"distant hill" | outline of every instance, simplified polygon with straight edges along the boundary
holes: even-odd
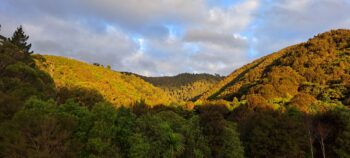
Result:
[[[65,89],[79,89],[75,91],[81,91],[80,88],[85,88],[98,93],[108,101],[117,106],[124,105],[126,106],[135,102],[136,101],[145,100],[146,103],[151,105],[160,104],[169,104],[170,99],[164,91],[133,75],[128,75],[118,72],[110,70],[101,66],[98,66],[63,57],[44,55],[46,56],[35,55],[36,62],[39,68],[51,75],[58,89],[62,88],[61,96],[68,91]],[[87,97],[93,98],[93,94],[86,94]]]
[[[188,73],[183,73],[173,76],[150,77],[134,74],[157,87],[161,88],[165,91],[172,97],[178,101],[188,101],[196,99],[198,96],[208,90],[216,83],[223,79],[225,77],[218,75],[213,75],[205,73],[198,74]],[[134,73],[124,72],[126,74],[132,74]]]
[[[305,106],[315,102],[342,103],[350,106],[350,30],[339,29],[320,34],[311,39],[306,42],[291,46],[272,54],[261,58],[236,70],[201,96],[200,100],[217,100],[222,99],[230,101],[237,99],[240,100],[259,100],[263,102],[262,104],[270,104],[276,102],[276,100],[284,100],[289,106],[297,106],[304,108],[299,106]]]

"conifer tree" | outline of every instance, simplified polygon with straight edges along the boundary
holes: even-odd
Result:
[[[0,34],[0,45],[1,43],[1,42],[6,40],[6,38]],[[2,25],[0,23],[0,33],[1,31],[1,27]]]
[[[19,26],[15,32],[14,32],[12,36],[9,40],[12,44],[16,45],[18,48],[22,50],[26,53],[32,54],[33,52],[34,51],[30,51],[31,47],[31,46],[30,42],[28,45],[27,41],[29,38],[29,36],[25,34],[22,26]]]

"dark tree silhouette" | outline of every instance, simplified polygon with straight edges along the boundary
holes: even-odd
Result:
[[[26,53],[32,54],[33,52],[34,51],[30,51],[31,47],[31,44],[29,43],[27,43],[27,41],[29,38],[29,36],[25,34],[22,26],[19,26],[15,32],[14,32],[12,36],[9,40],[12,44],[16,45],[18,48],[22,50]]]

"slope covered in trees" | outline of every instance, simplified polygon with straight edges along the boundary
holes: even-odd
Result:
[[[247,157],[289,157],[350,157],[349,128],[350,121],[345,119],[349,118],[350,92],[350,30],[339,29],[320,34],[310,39],[306,42],[291,46],[257,60],[238,69],[201,96],[197,103],[208,103],[223,104],[233,110],[229,117],[237,122]]]
[[[68,98],[78,94],[81,88],[90,90],[91,92],[95,91],[103,96],[103,98],[117,106],[122,106],[120,105],[128,106],[136,101],[144,100],[148,104],[152,105],[161,104],[169,104],[171,100],[162,90],[152,85],[133,75],[128,75],[117,72],[101,66],[97,66],[85,63],[72,59],[55,56],[47,56],[35,55],[36,63],[40,69],[51,75],[58,89],[59,99],[65,100]],[[78,97],[82,100],[87,99],[94,99],[93,93],[88,93]],[[71,90],[72,94],[66,93]],[[97,99],[102,97],[96,96]]]
[[[350,30],[335,30],[318,35],[304,43],[288,47],[280,51],[259,59],[235,71],[209,91],[202,95],[201,99],[215,100],[220,99],[231,101],[235,98],[239,100],[248,100],[254,98],[260,98],[265,104],[273,103],[277,100],[284,100],[291,106],[296,106],[305,110],[311,110],[309,104],[319,101],[324,102],[342,103],[346,105],[350,105],[350,94],[349,90],[350,84]]]
[[[31,55],[30,44],[26,42],[28,38],[21,29],[17,29],[12,38],[4,38],[0,45],[0,157],[128,157],[132,158],[147,157],[159,157],[240,158],[247,157],[256,158],[305,157],[316,158],[320,157],[337,158],[350,157],[350,111],[348,106],[349,90],[349,56],[350,30],[336,30],[319,35],[305,43],[287,48],[279,52],[260,59],[236,71],[213,88],[213,92],[209,91],[201,97],[212,100],[200,101],[195,104],[189,102],[183,106],[178,104],[150,106],[138,97],[130,98],[137,102],[128,107],[117,107],[111,103],[110,96],[137,93],[161,96],[160,91],[137,91],[129,87],[136,87],[148,85],[153,86],[134,75],[127,75],[111,71],[100,66],[96,66],[61,57]],[[125,85],[130,92],[121,91]],[[110,90],[114,93],[104,92]],[[237,86],[240,90],[236,91]]]
[[[107,100],[108,96],[104,97],[99,85],[103,82],[109,81],[119,88],[125,86],[125,82],[139,86],[145,86],[150,85],[137,77],[124,75],[70,59],[48,56],[35,55],[35,60],[31,54],[30,44],[26,44],[27,37],[22,31],[19,43],[12,43],[9,39],[5,39],[0,45],[0,121],[0,157],[123,157],[137,158],[142,157],[243,157],[244,152],[235,123],[226,120],[221,113],[222,109],[203,106],[200,111],[189,111],[180,107],[156,106],[152,108],[143,101],[133,104],[131,108],[121,107],[117,108]],[[156,91],[145,91],[150,95],[161,95]],[[52,79],[46,71],[55,77],[61,78]],[[79,69],[78,67],[87,69],[84,71]],[[132,88],[128,90],[137,93]],[[135,102],[140,98],[133,98]],[[126,81],[120,81],[123,77]],[[124,91],[122,93],[131,94]]]
[[[141,78],[157,87],[161,88],[162,89],[178,102],[186,101],[190,101],[194,100],[198,97],[203,93],[210,89],[212,86],[218,82],[223,79],[223,76],[217,75],[218,74],[214,75],[204,73],[200,74],[183,73],[173,76],[150,77],[134,74],[137,76],[141,77]],[[125,73],[128,74],[133,74],[131,73]]]

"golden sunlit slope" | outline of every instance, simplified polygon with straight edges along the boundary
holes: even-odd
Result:
[[[241,87],[243,82],[249,82],[254,81],[257,74],[261,74],[265,67],[269,65],[276,59],[283,55],[285,51],[281,50],[280,52],[274,53],[261,58],[256,60],[251,63],[247,64],[233,72],[225,78],[216,84],[209,90],[202,94],[200,98],[202,100],[223,99],[231,100],[230,99],[234,94],[231,92],[237,92],[240,87]]]
[[[45,71],[51,75],[58,89],[63,88],[84,88],[92,90],[95,90],[103,96],[103,98],[117,106],[123,105],[127,106],[137,101],[143,100],[150,105],[161,104],[167,104],[170,102],[170,98],[160,89],[143,80],[140,78],[133,75],[122,74],[122,73],[110,70],[101,66],[97,66],[72,59],[70,59],[63,57],[43,55],[45,56],[35,55],[36,62],[39,68]]]
[[[238,69],[201,96],[201,100],[215,100],[222,99],[231,101],[235,98],[242,100],[249,100],[249,96],[263,100],[269,103],[273,102],[276,98],[295,101],[309,98],[305,100],[317,100],[327,102],[340,102],[346,105],[350,105],[350,30],[339,29],[320,34],[311,39],[306,42],[291,46],[272,54],[259,59]]]
[[[136,75],[155,86],[160,88],[162,89],[167,93],[174,99],[178,102],[189,101],[194,100],[201,94],[205,92],[211,88],[211,87],[224,78],[224,77],[217,74],[213,75],[205,73],[198,74],[188,73],[183,73],[173,76],[148,77],[135,74]],[[132,74],[134,73],[124,72],[126,74]]]

